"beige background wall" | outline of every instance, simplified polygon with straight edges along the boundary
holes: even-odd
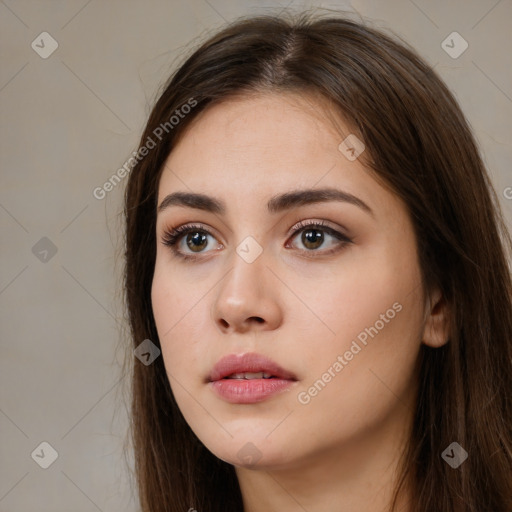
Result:
[[[116,350],[122,318],[118,288],[121,260],[115,257],[115,245],[121,232],[120,212],[123,182],[100,201],[93,196],[93,190],[103,184],[124,162],[135,148],[158,86],[167,79],[176,58],[182,57],[188,43],[240,15],[277,11],[287,6],[295,10],[311,5],[353,10],[392,30],[414,46],[436,69],[455,93],[476,134],[509,222],[512,226],[512,75],[511,39],[512,1],[496,0],[360,0],[331,2],[204,0],[179,1],[143,0],[7,0],[0,2],[1,66],[0,84],[1,156],[0,224],[2,232],[0,286],[1,356],[0,367],[0,512],[53,512],[136,511],[134,492],[123,465],[122,444],[126,429],[126,414],[121,403],[123,386],[120,377],[121,352]],[[464,42],[455,38],[451,57],[441,45],[454,30],[470,45],[462,55],[452,58]],[[59,455],[47,469],[40,467],[53,461],[51,448],[40,443],[47,442]]]

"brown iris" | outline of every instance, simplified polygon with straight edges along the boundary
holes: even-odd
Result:
[[[301,238],[304,245],[310,249],[315,249],[321,246],[323,242],[324,236],[321,230],[314,229],[310,229],[303,232]],[[311,247],[307,244],[313,244],[315,247]]]
[[[207,243],[207,235],[203,233],[199,232],[195,232],[187,234],[186,241],[187,245],[191,250],[195,252],[199,252],[206,247]]]

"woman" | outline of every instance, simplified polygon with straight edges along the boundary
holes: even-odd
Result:
[[[335,511],[508,512],[512,511],[511,381],[512,287],[506,252],[512,247],[494,192],[466,120],[450,92],[435,73],[413,51],[376,30],[343,18],[317,18],[304,14],[294,19],[270,16],[239,20],[209,39],[175,72],[149,116],[126,191],[126,256],[125,289],[134,350],[144,339],[146,359],[134,360],[132,416],[137,481],[143,511]],[[163,356],[149,359],[148,345]]]

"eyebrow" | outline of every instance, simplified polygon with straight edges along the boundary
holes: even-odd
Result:
[[[314,189],[296,190],[277,195],[271,198],[267,204],[267,208],[270,213],[274,214],[300,206],[311,204],[333,201],[348,203],[358,207],[372,216],[374,216],[372,209],[363,201],[357,197],[349,193],[333,188],[323,188],[321,189]],[[202,210],[213,213],[222,215],[226,213],[227,209],[224,201],[218,199],[204,194],[184,192],[175,192],[166,196],[162,201],[158,207],[158,214],[170,206],[182,206]]]

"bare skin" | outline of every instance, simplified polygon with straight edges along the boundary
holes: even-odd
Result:
[[[192,430],[213,454],[236,467],[246,512],[288,511],[293,512],[387,512],[394,487],[399,454],[407,440],[415,405],[417,355],[422,343],[436,347],[445,343],[448,334],[443,298],[433,289],[428,301],[421,280],[414,232],[406,207],[394,194],[380,185],[359,159],[351,161],[337,148],[350,131],[339,119],[344,136],[328,121],[319,102],[289,94],[269,94],[233,99],[211,107],[194,120],[168,158],[159,184],[158,205],[170,194],[180,191],[207,194],[225,203],[225,214],[174,204],[160,211],[157,220],[157,254],[152,291],[152,303],[166,370],[179,407]],[[255,404],[232,404],[213,392],[206,379],[215,363],[226,354],[253,352],[265,355],[296,375],[297,380],[286,390]],[[273,197],[293,190],[335,188],[356,197],[359,203],[333,200],[300,205],[271,214],[266,203]],[[191,246],[185,233],[172,249],[161,242],[167,230],[188,224],[201,224],[188,235],[188,239],[206,234],[204,245]],[[235,251],[249,236],[263,250],[251,264]],[[309,239],[304,236],[311,228],[294,227],[299,221],[325,223]],[[412,512],[406,487],[396,510]],[[183,261],[173,249],[196,259]],[[326,227],[344,235],[341,243]],[[243,246],[255,252],[257,245]]]

